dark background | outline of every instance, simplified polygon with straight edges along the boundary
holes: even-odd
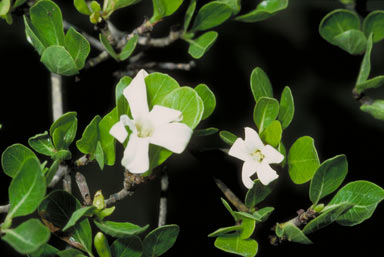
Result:
[[[249,24],[230,21],[217,28],[219,37],[215,44],[203,58],[196,61],[197,66],[191,72],[158,70],[168,73],[182,85],[194,86],[200,83],[208,84],[217,96],[217,108],[213,115],[201,124],[201,128],[213,126],[231,131],[243,138],[243,127],[248,126],[254,127],[252,116],[254,104],[249,85],[249,79],[252,69],[259,66],[269,75],[278,99],[285,84],[289,85],[294,93],[296,111],[294,121],[284,133],[283,140],[288,149],[297,137],[308,135],[314,138],[321,162],[343,152],[349,160],[349,173],[345,182],[364,179],[383,186],[382,153],[384,122],[376,120],[359,110],[359,104],[354,101],[351,92],[357,76],[362,56],[352,56],[323,40],[318,33],[318,24],[329,11],[344,7],[335,0],[290,0],[289,9],[263,22]],[[180,156],[174,155],[168,162],[170,181],[168,197],[168,224],[179,224],[181,229],[176,245],[164,256],[232,256],[216,249],[213,245],[214,240],[206,235],[221,227],[233,225],[232,218],[222,205],[220,199],[222,195],[213,182],[213,176],[220,178],[243,200],[246,192],[240,181],[241,162],[218,151],[196,152],[193,146],[211,147],[221,143],[217,135],[208,138],[194,140],[189,151]],[[40,62],[38,55],[25,39],[22,17],[15,17],[13,26],[0,22],[0,58],[2,65],[0,71],[0,123],[4,125],[0,132],[0,152],[13,143],[27,144],[28,138],[49,129],[51,122],[49,73]],[[285,243],[277,247],[272,246],[267,242],[271,227],[277,222],[282,222],[294,217],[297,210],[311,206],[308,195],[309,184],[293,185],[286,170],[279,170],[280,177],[273,193],[260,206],[274,206],[275,210],[267,222],[257,226],[254,237],[259,243],[259,256],[334,256],[338,255],[369,256],[382,256],[383,204],[379,205],[372,218],[355,227],[344,227],[334,224],[308,236],[315,244],[308,246],[292,243]],[[114,88],[118,80],[113,75],[114,70],[124,67],[110,60],[93,69],[81,72],[78,76],[64,79],[65,111],[77,111],[79,120],[78,137],[95,114],[104,115],[114,106]],[[117,221],[130,221],[139,225],[150,224],[152,229],[156,226],[160,191],[159,179],[138,188],[135,195],[118,203],[116,213],[112,218]],[[88,180],[92,194],[101,188],[106,197],[122,188],[122,169],[118,161],[114,167],[107,167],[101,172],[95,163],[82,170]],[[129,32],[152,14],[151,1],[143,0],[140,4],[116,12],[111,19],[119,29]],[[146,60],[180,62],[189,62],[188,47],[184,41],[178,41],[173,45],[163,49],[152,49],[147,51]],[[97,37],[86,17],[77,13],[70,1],[56,1],[62,9],[64,18]],[[384,74],[384,42],[374,45],[372,57],[372,76]],[[155,28],[154,36],[166,36],[171,25],[180,25],[187,4],[185,3],[175,16],[166,20]],[[0,193],[2,205],[7,203],[7,189],[11,179],[2,173]],[[6,243],[0,242],[1,256],[13,256],[14,252]],[[368,10],[384,9],[384,1],[368,1]],[[377,89],[370,93],[373,98],[383,98],[383,90]],[[252,8],[257,1],[243,1],[244,10]],[[118,146],[119,154],[117,161],[121,158],[122,147]],[[63,245],[53,238],[53,244]],[[74,186],[74,194],[79,193]],[[199,1],[199,7],[205,2]],[[93,51],[91,57],[98,53]]]

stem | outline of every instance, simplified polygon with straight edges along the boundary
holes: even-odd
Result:
[[[0,213],[7,213],[9,211],[10,205],[11,204],[6,204],[8,205],[4,205],[0,206]]]
[[[84,201],[84,204],[88,206],[92,204],[92,200],[90,194],[89,188],[85,177],[82,173],[78,172],[77,171],[75,178],[77,185],[82,196]]]
[[[62,88],[62,78],[59,74],[51,73],[51,87],[52,107],[52,111],[53,119],[54,121],[58,119],[63,113],[63,107]]]
[[[228,200],[240,211],[244,212],[248,212],[249,210],[241,200],[224,184],[221,180],[214,178],[216,184],[223,193]]]
[[[69,173],[69,169],[68,166],[64,165],[59,165],[59,167],[55,175],[51,181],[48,186],[49,188],[53,188],[59,181]]]
[[[158,227],[164,226],[166,224],[167,210],[167,194],[169,183],[169,181],[167,173],[164,171],[161,177],[161,194],[160,201],[159,212]]]

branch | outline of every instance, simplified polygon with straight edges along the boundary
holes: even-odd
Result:
[[[77,172],[75,176],[75,179],[80,192],[82,196],[84,201],[84,205],[88,206],[92,204],[92,200],[90,194],[89,188],[85,177],[82,173],[78,172]]]
[[[224,184],[221,180],[214,178],[216,184],[223,193],[228,200],[240,211],[244,212],[248,212],[249,210],[241,200]]]
[[[59,165],[59,167],[55,175],[52,179],[48,186],[49,188],[53,188],[58,182],[68,174],[69,174],[69,167],[65,165]]]
[[[54,121],[58,119],[63,113],[63,108],[62,89],[62,77],[59,75],[54,73],[50,73],[51,81],[51,89],[52,107],[52,111],[53,119]]]
[[[177,40],[180,39],[183,34],[183,31],[173,31],[171,30],[168,36],[163,38],[153,38],[143,37],[139,37],[138,42],[138,44],[146,46],[157,47],[165,47],[171,44]]]
[[[164,226],[166,224],[167,210],[167,195],[169,183],[168,175],[167,175],[166,171],[163,171],[163,173],[161,177],[161,193],[159,210],[158,227]]]

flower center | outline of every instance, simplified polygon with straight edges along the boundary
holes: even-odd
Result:
[[[257,150],[252,153],[251,154],[252,157],[259,162],[263,162],[262,161],[264,158],[265,157],[260,150]]]
[[[154,129],[150,121],[146,121],[140,120],[142,121],[137,121],[135,124],[136,130],[137,128],[138,137],[143,138],[150,137],[153,133]]]

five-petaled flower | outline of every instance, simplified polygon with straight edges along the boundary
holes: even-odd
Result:
[[[245,140],[238,138],[237,139],[229,150],[228,154],[244,161],[242,169],[242,180],[244,184],[248,189],[252,188],[254,183],[250,177],[256,172],[260,182],[264,185],[268,185],[272,181],[278,178],[277,173],[270,166],[270,164],[283,162],[284,156],[270,145],[264,145],[257,132],[251,128],[245,126]]]
[[[122,161],[122,165],[128,170],[133,173],[143,173],[147,171],[150,165],[149,156],[149,144],[157,145],[165,148],[175,153],[180,153],[184,151],[193,133],[192,129],[185,124],[179,122],[183,119],[182,112],[164,106],[154,105],[150,112],[148,105],[145,78],[148,75],[146,71],[140,70],[128,87],[124,89],[123,94],[126,98],[128,102],[132,116],[132,120],[126,115],[121,115],[120,120],[111,127],[110,134],[122,143],[127,139],[128,133],[126,126],[130,129],[131,133],[126,147]]]

